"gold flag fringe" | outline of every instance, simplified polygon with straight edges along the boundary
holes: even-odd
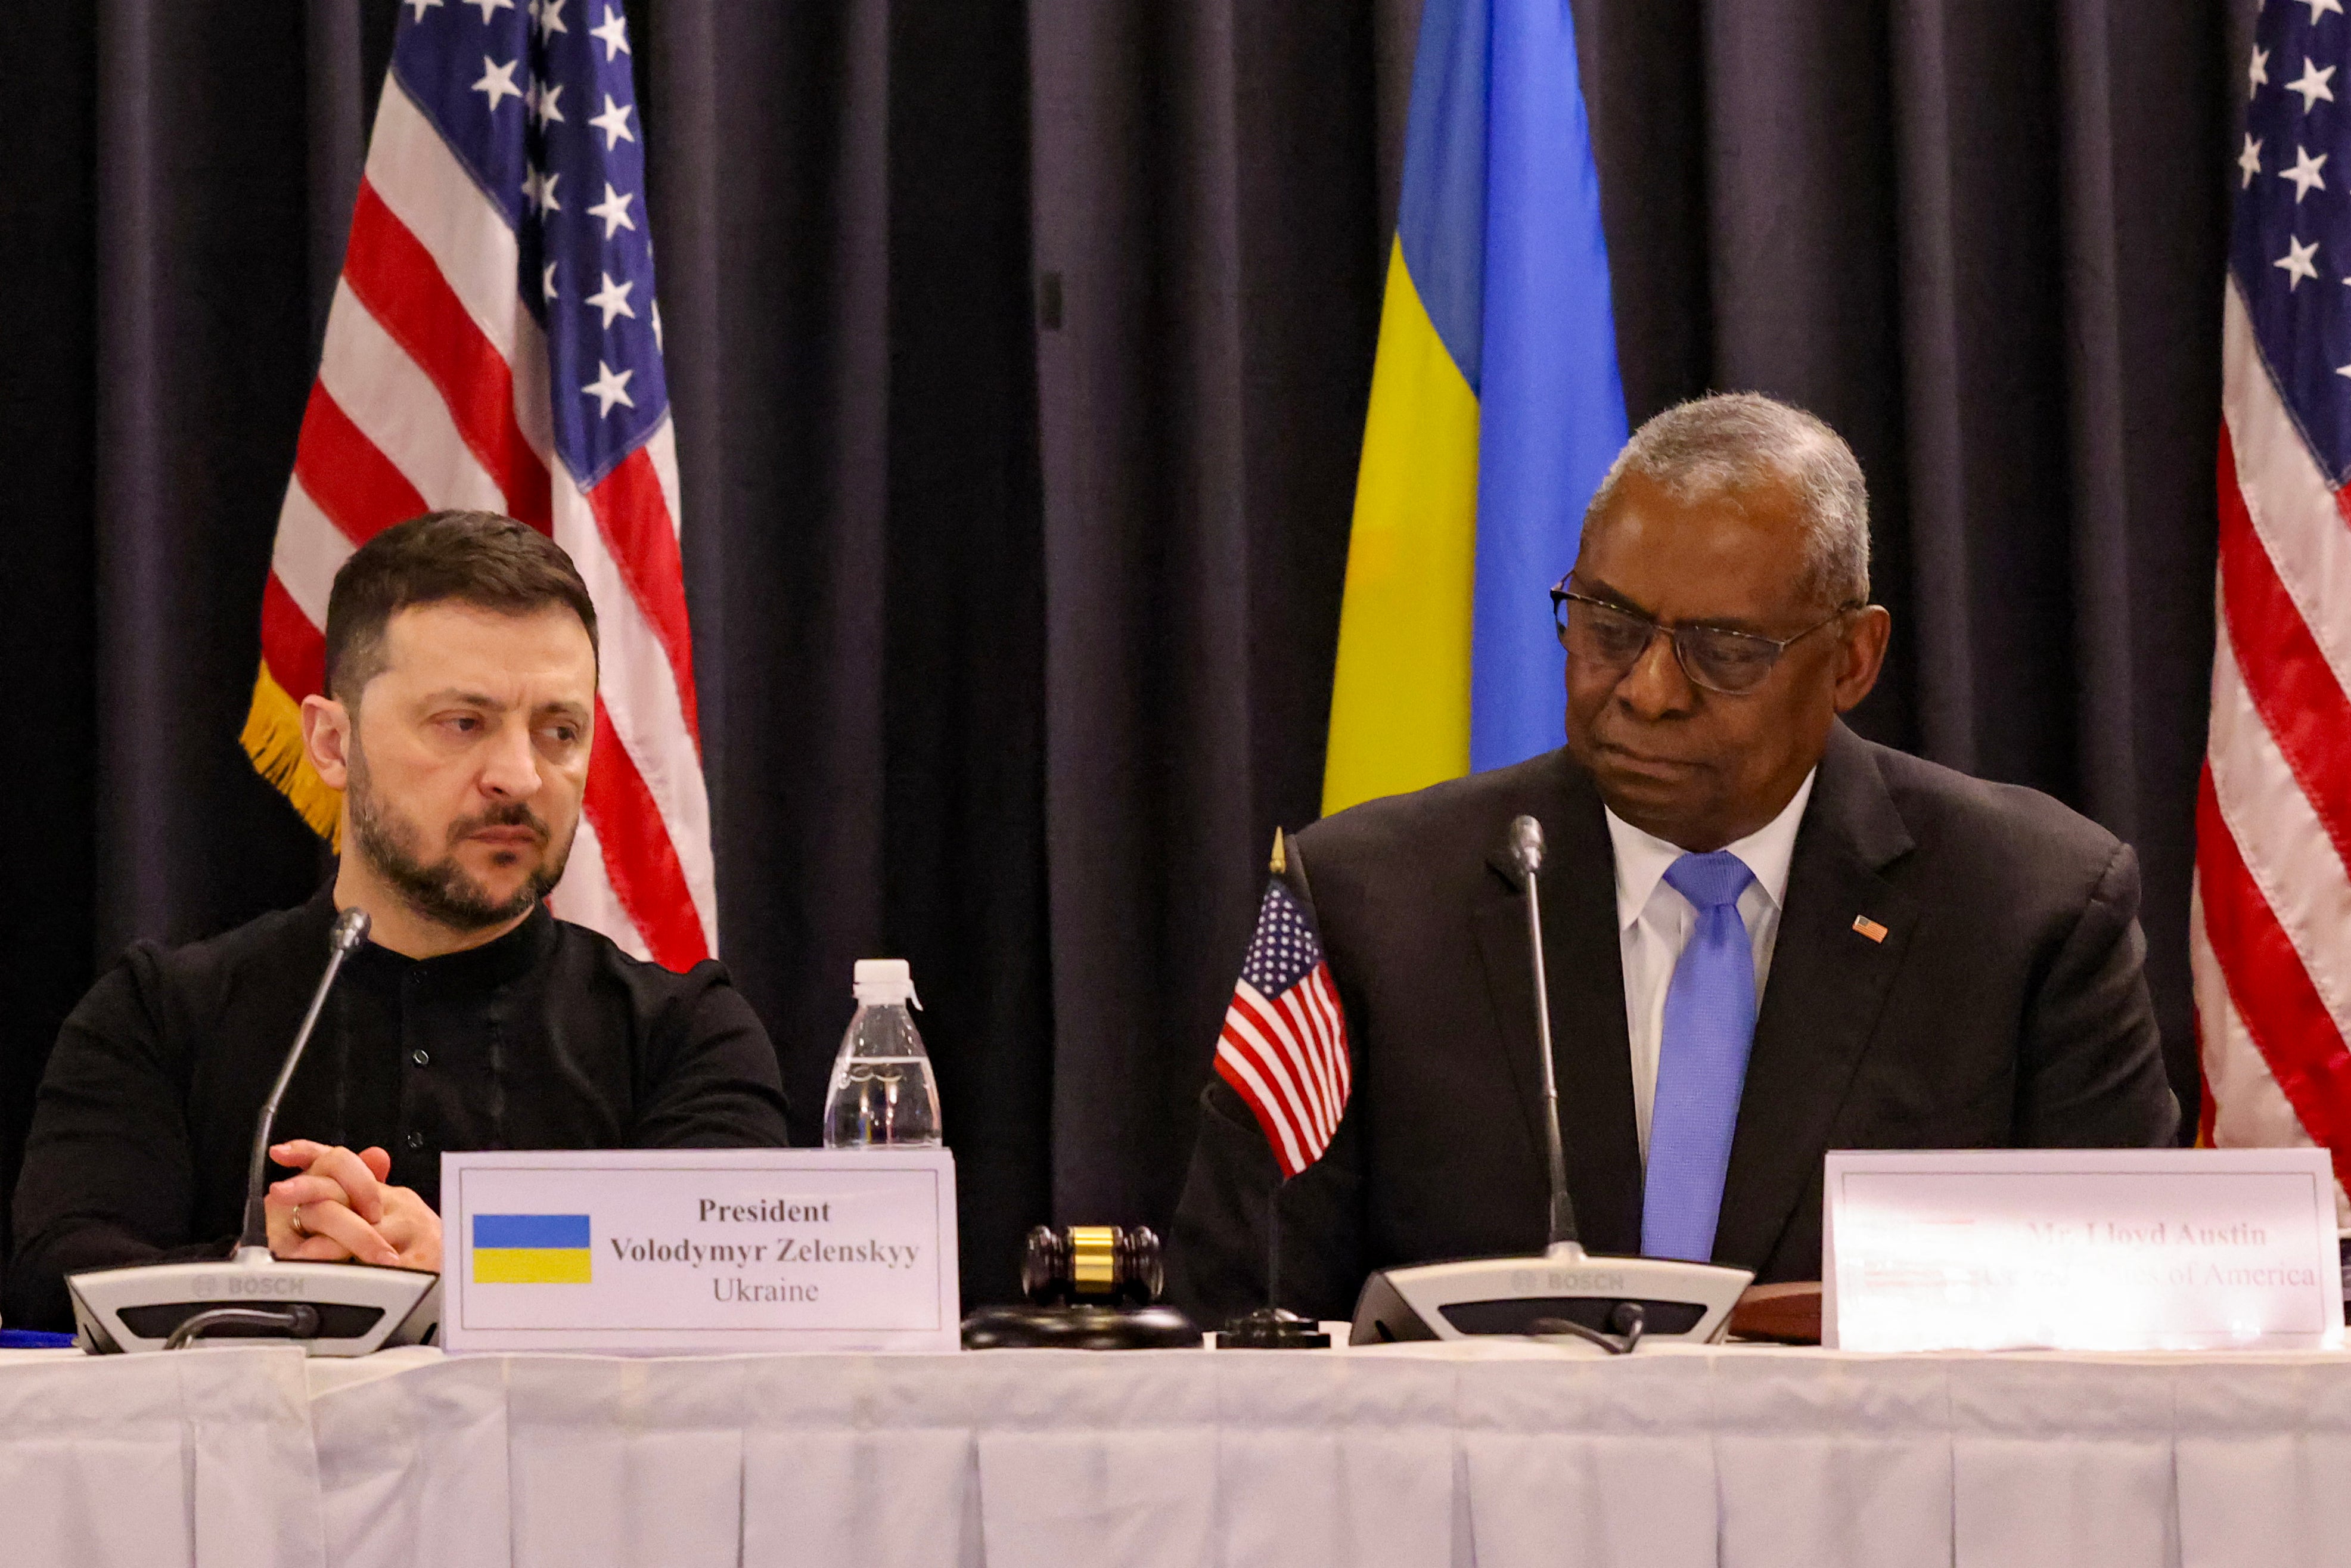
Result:
[[[327,786],[311,765],[303,744],[298,705],[282,689],[264,661],[259,667],[249,713],[239,739],[257,771],[285,796],[308,826],[338,850],[341,793]]]

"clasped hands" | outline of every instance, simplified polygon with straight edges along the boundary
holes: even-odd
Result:
[[[438,1214],[412,1189],[389,1184],[390,1155],[380,1146],[358,1151],[299,1138],[271,1146],[269,1158],[301,1173],[270,1185],[265,1198],[270,1251],[278,1258],[326,1261],[343,1260],[440,1270],[443,1230]]]

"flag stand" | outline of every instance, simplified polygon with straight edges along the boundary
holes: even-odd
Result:
[[[1330,1336],[1315,1324],[1279,1307],[1280,1243],[1280,1198],[1283,1182],[1277,1175],[1270,1190],[1268,1208],[1268,1287],[1266,1306],[1229,1321],[1219,1333],[1218,1348],[1278,1349],[1322,1349],[1330,1347]]]
[[[1250,1040],[1261,1044],[1260,1026],[1271,1031],[1273,1040],[1295,1053],[1284,1069],[1292,1083],[1317,1082],[1312,1046],[1319,1044],[1340,1058],[1340,1079],[1316,1092],[1343,1106],[1346,1098],[1344,1028],[1310,918],[1283,888],[1290,863],[1285,833],[1276,829],[1269,868],[1271,879],[1234,1006],[1238,1010],[1247,998],[1252,1000]],[[1267,1204],[1268,1265],[1266,1306],[1229,1321],[1219,1333],[1219,1348],[1282,1349],[1328,1348],[1331,1340],[1317,1324],[1280,1308],[1280,1193],[1287,1179],[1321,1156],[1336,1126],[1292,1130],[1278,1112],[1271,1112],[1254,1064],[1238,1070],[1227,1059],[1235,1049],[1231,1012],[1216,1058],[1217,1072],[1249,1101],[1277,1159]],[[1290,997],[1294,987],[1300,995],[1320,995],[1302,1009],[1302,1016],[1330,1019],[1336,1027],[1327,1031],[1315,1026],[1309,1042],[1275,1019],[1294,1017],[1269,1005],[1266,997]],[[1311,1149],[1302,1162],[1294,1160],[1301,1136]],[[1290,1155],[1281,1155],[1276,1139],[1283,1140]],[[1268,952],[1277,956],[1263,967],[1258,966]]]

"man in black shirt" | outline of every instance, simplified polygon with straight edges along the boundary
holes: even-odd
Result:
[[[632,958],[605,938],[548,912],[578,824],[596,716],[596,620],[587,591],[563,551],[523,525],[483,513],[436,513],[385,531],[352,555],[335,578],[326,631],[325,692],[302,704],[307,758],[327,787],[341,790],[341,857],[334,881],[307,904],[175,951],[140,943],[67,1020],[44,1077],[14,1205],[17,1249],[7,1279],[6,1321],[25,1326],[69,1325],[64,1275],[89,1268],[225,1255],[240,1227],[251,1128],[327,959],[329,930],[338,909],[366,909],[372,938],[347,965],[280,1112],[268,1209],[270,1246],[279,1256],[440,1267],[439,1156],[445,1149],[777,1146],[788,1141],[777,1061],[761,1025],[715,961],[679,975]]]

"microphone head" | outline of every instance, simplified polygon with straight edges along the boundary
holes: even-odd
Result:
[[[1531,815],[1520,815],[1513,820],[1510,828],[1510,852],[1513,862],[1524,876],[1532,877],[1540,869],[1543,862],[1545,848],[1543,831],[1539,821]]]
[[[330,944],[333,950],[347,955],[356,950],[367,938],[372,922],[365,910],[354,906],[339,913],[331,929]]]

